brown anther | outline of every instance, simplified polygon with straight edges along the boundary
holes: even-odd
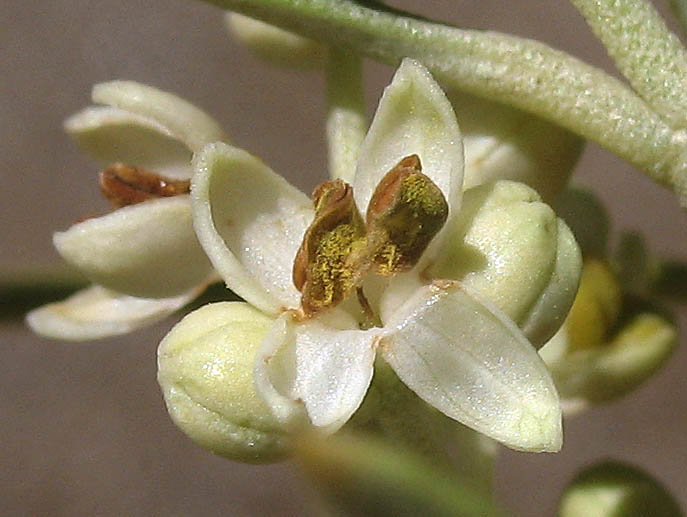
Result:
[[[120,163],[115,163],[104,169],[100,174],[100,184],[102,192],[115,208],[136,204],[152,199],[188,194],[190,190],[190,181],[171,179],[141,168]]]
[[[370,200],[366,216],[368,254],[375,266],[378,274],[386,276],[409,270],[416,265],[430,242],[443,226],[448,216],[448,204],[440,188],[427,176],[421,172],[422,168],[419,157],[414,154],[404,158],[384,176],[376,188]]]
[[[357,272],[351,263],[358,249],[362,249],[365,233],[364,224],[353,199],[352,187],[341,180],[331,180],[320,185],[313,191],[313,202],[316,216],[305,234],[295,259],[292,274],[294,285],[302,294],[301,305],[306,316],[311,317],[317,312],[334,306],[341,302],[358,283]]]
[[[386,174],[377,186],[369,203],[366,216],[368,222],[386,211],[390,205],[394,204],[394,199],[400,190],[402,181],[410,175],[416,173],[421,173],[422,169],[420,160],[417,154],[413,154],[404,158],[393,168]]]

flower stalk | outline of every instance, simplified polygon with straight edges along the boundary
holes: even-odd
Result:
[[[362,61],[360,57],[348,51],[333,47],[329,52],[329,58],[326,69],[327,104],[328,102],[326,128],[330,176],[334,179],[341,179],[348,183],[352,182],[361,146],[367,130],[368,122],[365,113],[365,105],[362,81]]]

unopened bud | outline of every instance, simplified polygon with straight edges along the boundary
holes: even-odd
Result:
[[[225,14],[225,25],[232,36],[264,60],[272,64],[289,67],[316,68],[324,66],[325,58],[327,54],[326,47],[312,40],[255,19],[235,13],[229,12]]]
[[[637,301],[623,305],[620,286],[607,263],[599,260],[591,259],[585,261],[580,289],[565,323],[558,333],[540,352],[542,357],[549,367],[560,395],[565,413],[569,416],[579,412],[594,404],[612,400],[635,389],[656,372],[670,356],[677,343],[677,330],[674,324],[657,313],[651,312],[651,306],[636,305]]]
[[[568,316],[568,336],[570,341],[569,345],[571,350],[598,347],[608,340],[610,331],[617,321],[621,308],[621,290],[618,282],[608,264],[600,260],[589,259],[585,262],[579,288],[573,305]]]
[[[551,202],[565,186],[582,150],[583,140],[566,129],[515,108],[460,92],[447,92],[462,131],[465,153],[465,189],[502,179],[522,182],[535,189],[545,201]]]
[[[575,296],[581,264],[579,249],[569,229],[541,199],[535,191],[523,184],[509,181],[499,181],[476,187],[465,192],[460,215],[448,231],[446,246],[429,272],[431,277],[458,280],[477,290],[493,302],[520,326],[535,346],[540,346],[552,336],[564,320]]]
[[[204,306],[189,314],[170,331],[161,343],[158,352],[158,379],[171,417],[178,427],[195,442],[215,453],[234,460],[252,463],[264,463],[280,459],[285,454],[285,434],[262,399],[257,393],[254,384],[253,366],[256,353],[273,320],[245,303],[223,302]]]

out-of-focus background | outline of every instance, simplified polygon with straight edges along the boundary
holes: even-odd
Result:
[[[279,70],[259,62],[224,33],[221,10],[193,0],[126,0],[121,2],[70,0],[29,2],[5,1],[0,22],[0,232],[0,266],[3,271],[19,266],[48,265],[59,261],[51,245],[51,234],[81,217],[106,210],[98,190],[95,164],[79,152],[60,127],[64,118],[89,104],[91,84],[110,79],[131,79],[176,92],[210,112],[225,126],[235,144],[257,154],[307,192],[325,177],[323,80],[320,74]],[[155,378],[157,344],[174,320],[125,337],[84,344],[54,342],[34,336],[19,322],[2,320],[0,383],[0,512],[4,515],[188,515],[282,516],[314,514],[308,488],[295,467],[288,463],[266,467],[237,464],[213,456],[188,441],[168,420]],[[627,398],[566,422],[564,450],[556,455],[533,455],[504,451],[498,463],[497,496],[518,516],[553,516],[560,490],[579,468],[598,459],[612,457],[640,465],[664,482],[687,509],[687,396],[684,382],[687,356],[683,345],[661,373]],[[643,231],[654,250],[665,256],[687,258],[687,218],[671,194],[656,186],[625,162],[590,144],[577,168],[576,181],[593,187],[610,208],[615,230],[635,228]],[[567,2],[533,2],[529,0],[439,0],[420,2],[405,1],[393,5],[465,27],[503,31],[542,40],[610,71],[613,66],[580,17]],[[372,107],[393,70],[369,62],[366,84],[369,102]],[[687,329],[686,311],[680,311],[680,324]],[[656,4],[668,17],[667,1]]]

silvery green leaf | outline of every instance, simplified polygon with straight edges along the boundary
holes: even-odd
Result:
[[[308,434],[295,441],[295,459],[303,468],[317,488],[321,490],[337,511],[345,515],[370,517],[391,515],[408,517],[420,515],[447,517],[492,517],[503,514],[487,494],[473,488],[469,479],[461,478],[449,470],[445,470],[396,443],[385,442],[363,435],[342,434],[325,439]]]

